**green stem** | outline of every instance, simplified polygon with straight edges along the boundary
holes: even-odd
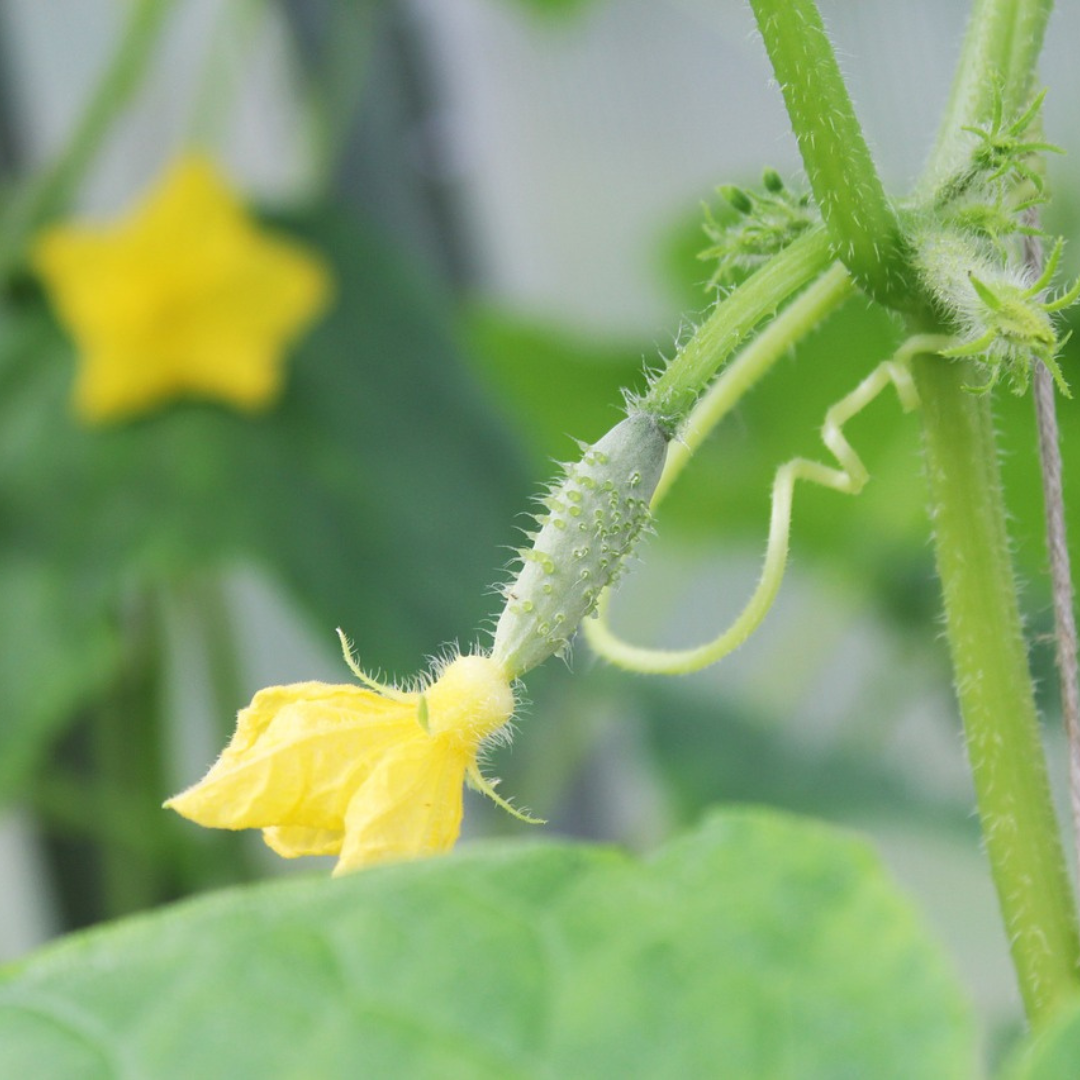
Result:
[[[969,152],[969,145],[963,134],[963,128],[985,122],[991,116],[996,98],[1000,97],[1003,113],[1007,117],[1022,111],[1031,92],[1037,60],[1040,53],[1053,0],[974,0],[954,81],[935,145],[920,185],[920,191],[924,196],[963,166]]]
[[[1080,990],[1080,955],[1074,901],[1065,868],[1059,828],[1051,802],[1008,542],[996,447],[988,397],[964,393],[963,384],[974,381],[970,366],[924,356],[914,365],[923,408],[927,460],[938,567],[943,586],[949,642],[986,847],[1027,1014],[1034,1027],[1043,1024],[1064,999]],[[970,149],[963,128],[987,122],[999,102],[1003,116],[1015,115],[1027,104],[1052,0],[975,0],[948,106],[919,191],[924,197],[963,166]]]
[[[724,370],[697,404],[680,433],[680,437],[669,446],[663,474],[650,501],[654,512],[666,496],[667,492],[700,447],[721,421],[774,366],[780,358],[786,355],[817,328],[856,291],[847,269],[837,262],[809,286],[754,338]]]
[[[36,229],[66,206],[95,157],[107,132],[140,85],[165,17],[175,0],[134,0],[118,48],[59,157],[20,192],[10,204],[0,223],[0,281],[7,281],[21,260],[27,240]]]
[[[170,843],[158,809],[164,784],[163,769],[161,678],[162,668],[160,618],[152,597],[139,597],[120,614],[127,655],[116,687],[94,715],[94,739],[99,787],[114,800],[113,806],[127,804],[145,821],[146,850],[134,851],[121,837],[110,837],[99,847],[104,915],[113,918],[157,904],[169,894],[167,863],[152,853],[167,851]]]
[[[242,659],[238,647],[238,638],[229,602],[220,575],[213,571],[189,578],[184,589],[184,598],[189,606],[192,622],[201,640],[207,668],[207,677],[215,714],[220,718],[226,738],[232,735],[237,713],[246,703],[250,694],[245,694]]]
[[[944,595],[947,631],[985,843],[1028,1016],[1034,1027],[1042,1024],[1068,996],[1080,991],[1080,949],[1073,902],[1050,794],[1006,533],[1005,513],[989,398],[964,392],[963,385],[976,381],[968,365],[925,355],[915,360],[914,371],[921,400],[937,562]]]
[[[828,232],[819,227],[805,234],[774,257],[719,303],[710,315],[651,385],[639,404],[642,409],[675,424],[687,415],[697,398],[720,366],[742,343],[759,322],[773,314],[781,304],[825,271],[834,257]]]
[[[187,119],[185,143],[192,147],[211,149],[222,143],[237,94],[237,87],[247,68],[251,45],[259,24],[259,18],[267,13],[263,0],[233,0],[218,11],[201,60],[201,68],[196,79],[196,89]]]
[[[192,575],[176,585],[173,594],[184,631],[199,642],[212,714],[220,724],[220,735],[225,742],[233,735],[237,713],[247,702],[240,644],[227,594],[220,574],[212,570]],[[210,839],[200,836],[178,845],[177,857],[184,884],[191,891],[258,878],[259,869],[247,837],[237,833],[220,833]],[[160,792],[157,813],[162,816]],[[183,837],[191,836],[184,828]]]
[[[173,852],[163,847],[155,823],[155,816],[149,815],[144,802],[117,788],[112,777],[104,781],[77,776],[73,771],[54,764],[48,771],[37,779],[29,796],[35,811],[57,832],[90,841],[101,849],[116,848],[120,859],[137,858],[155,866],[163,877],[170,871]],[[101,748],[100,738],[96,747]]]
[[[325,40],[310,63],[308,101],[309,126],[314,166],[315,190],[325,193],[330,191],[335,180],[370,76],[370,63],[377,36],[377,20],[383,14],[384,0],[354,0],[348,4],[331,5],[327,12],[327,31]]]
[[[750,0],[782,93],[811,186],[839,255],[859,283],[883,303],[894,304],[906,296],[902,281],[904,264],[897,218],[887,198],[814,0]]]

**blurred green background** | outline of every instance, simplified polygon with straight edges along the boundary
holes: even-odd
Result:
[[[580,439],[595,440],[617,419],[621,387],[635,387],[708,305],[700,207],[720,181],[754,183],[766,164],[798,184],[798,158],[748,10],[733,0],[407,0],[342,4],[312,0],[175,0],[144,84],[101,146],[72,209],[106,218],[128,205],[173,156],[195,140],[211,152],[269,223],[319,248],[334,266],[336,306],[294,351],[282,405],[256,420],[193,402],[110,429],[85,430],[69,412],[72,350],[33,278],[19,273],[6,286],[0,334],[0,780],[6,815],[0,828],[0,957],[15,958],[53,934],[226,882],[290,871],[252,836],[212,836],[157,810],[163,798],[200,776],[229,734],[235,713],[260,686],[312,678],[345,681],[333,628],[344,627],[367,667],[405,679],[448,643],[481,644],[500,606],[496,592],[536,490]],[[874,480],[858,501],[815,489],[797,491],[792,568],[776,608],[755,640],[710,672],[674,681],[624,675],[595,662],[584,645],[531,676],[515,742],[490,761],[514,799],[550,820],[546,831],[649,848],[717,803],[770,803],[869,832],[957,960],[994,1039],[1005,1041],[1021,1015],[978,836],[939,624],[915,420],[886,396],[849,428]],[[823,455],[815,434],[826,409],[895,347],[897,327],[855,300],[743,402],[679,483],[615,606],[616,625],[644,644],[691,644],[717,632],[750,592],[763,548],[772,470],[791,455]],[[822,4],[886,182],[900,194],[915,176],[930,145],[968,5],[958,1],[833,0]],[[125,9],[110,0],[8,0],[0,6],[0,168],[9,194],[54,158],[116,44]],[[1031,401],[1002,396],[998,407],[1015,540],[1055,779],[1062,770]],[[1073,156],[1052,161],[1051,230],[1076,236],[1079,73],[1068,48],[1080,36],[1080,10],[1061,4],[1048,35],[1046,131]],[[528,830],[470,794],[465,838]],[[1072,402],[1061,402],[1068,497],[1080,476],[1080,425]]]

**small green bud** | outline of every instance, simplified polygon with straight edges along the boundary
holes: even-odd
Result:
[[[766,190],[773,194],[779,194],[784,188],[784,183],[779,173],[774,169],[770,167],[765,167],[763,174],[763,185]]]
[[[733,185],[725,185],[718,188],[719,195],[733,207],[739,214],[747,215],[751,213],[753,206],[750,196],[742,189]]]
[[[650,519],[649,502],[663,470],[669,439],[655,416],[643,412],[631,415],[585,451],[578,463],[568,466],[563,480],[547,495],[547,505],[558,504],[581,508],[576,527],[568,529],[565,521],[552,515],[536,537],[534,546],[521,555],[521,568],[514,582],[505,591],[507,602],[496,627],[492,655],[513,676],[517,677],[557,653],[565,653],[580,622],[593,611],[601,591],[615,580],[640,533]]]
[[[734,185],[724,185],[717,191],[733,208],[739,216],[719,222],[707,208],[704,231],[713,243],[698,255],[703,260],[716,260],[717,267],[709,282],[710,288],[735,284],[793,241],[820,219],[807,194],[799,195],[786,189],[778,173],[772,169],[766,169],[763,178],[764,185],[762,191],[750,192]]]

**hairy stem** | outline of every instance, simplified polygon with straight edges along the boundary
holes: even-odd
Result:
[[[948,637],[985,842],[1027,1014],[1034,1027],[1046,1020],[1066,997],[1080,989],[1080,951],[1073,898],[1066,873],[1059,829],[1051,802],[1007,539],[1006,518],[988,397],[963,393],[969,367],[928,356],[917,361],[915,371],[921,396],[937,560],[944,592]],[[975,0],[948,106],[919,191],[924,197],[960,167],[971,149],[963,128],[986,122],[998,106],[1005,117],[1019,113],[1029,98],[1052,0]]]
[[[904,264],[896,215],[887,199],[820,16],[812,0],[750,0],[783,95],[810,184],[838,254],[861,285],[882,302],[894,304],[907,295],[902,283]]]
[[[834,258],[830,238],[824,229],[817,227],[793,242],[722,300],[655,380],[639,403],[641,409],[662,418],[673,426],[684,419],[714,374],[762,320],[771,315],[789,298],[826,270]]]
[[[715,427],[775,365],[777,361],[816,329],[855,292],[854,284],[844,266],[837,262],[794,300],[726,367],[697,405],[668,451],[665,468],[652,499],[652,509],[656,509],[665,497],[668,490]]]
[[[944,595],[947,632],[984,838],[1028,1017],[1035,1027],[1047,1019],[1064,999],[1080,990],[1080,948],[1072,898],[1050,794],[1006,533],[1004,504],[988,397],[963,392],[972,377],[968,363],[948,362],[934,355],[916,358],[914,371],[923,409],[924,435],[937,563]]]
[[[162,660],[159,610],[150,596],[135,599],[119,613],[126,646],[126,661],[112,692],[94,716],[94,734],[100,789],[113,808],[125,802],[146,826],[142,836],[147,845],[135,850],[126,843],[124,834],[108,837],[99,847],[104,917],[113,918],[155,905],[169,896],[169,860],[160,855],[169,848],[168,827],[158,812],[163,782],[162,710],[161,691]]]
[[[924,196],[962,166],[970,149],[962,128],[985,122],[993,111],[995,99],[1000,97],[1003,115],[1010,116],[1021,111],[1032,89],[1035,67],[1043,42],[1053,0],[974,0],[950,96],[920,188]]]

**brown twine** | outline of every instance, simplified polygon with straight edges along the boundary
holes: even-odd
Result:
[[[1070,799],[1076,856],[1080,865],[1080,682],[1077,665],[1078,640],[1074,606],[1074,591],[1067,543],[1060,436],[1056,410],[1056,391],[1052,375],[1040,359],[1034,362],[1033,384],[1046,524],[1046,534],[1055,621],[1056,660],[1059,676],[1062,717],[1068,745],[1068,770]],[[1024,260],[1035,276],[1040,276],[1043,268],[1042,244],[1037,236],[1026,236],[1024,243]]]

